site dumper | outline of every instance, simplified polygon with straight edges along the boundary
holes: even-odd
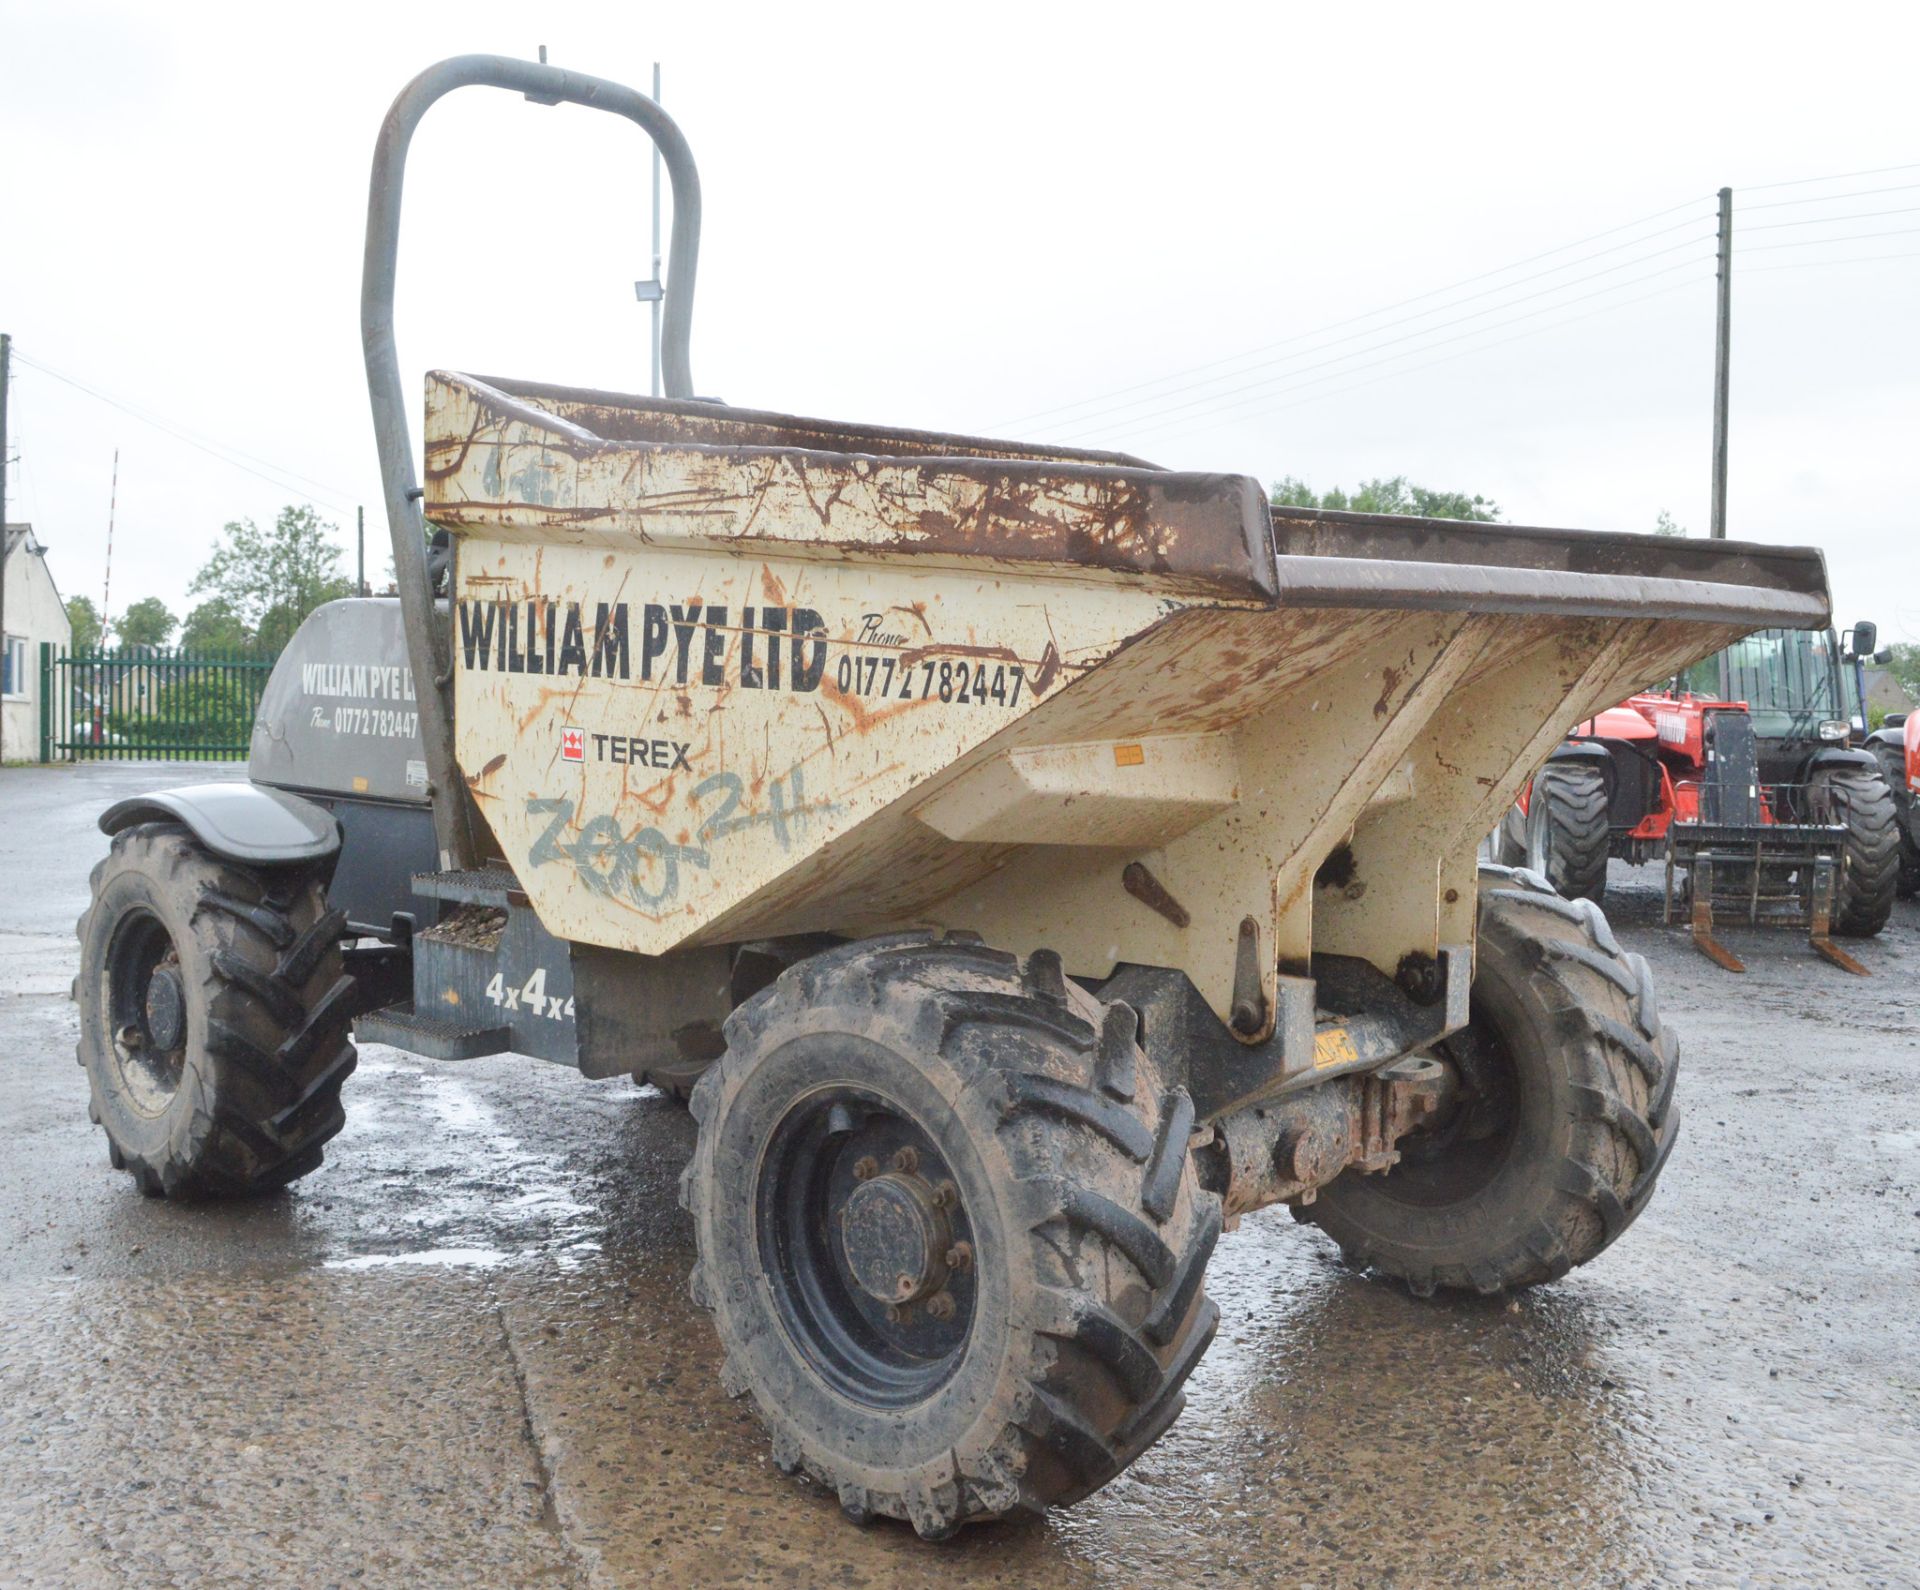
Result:
[[[1248,1211],[1283,1201],[1376,1271],[1411,1286],[1492,1292],[1553,1279],[1600,1253],[1642,1209],[1677,1135],[1676,1056],[1640,958],[1623,951],[1592,904],[1561,900],[1535,875],[1477,864],[1476,844],[1572,723],[1759,625],[1825,621],[1824,571],[1815,552],[1270,509],[1251,478],[1163,471],[1127,458],[768,414],[696,399],[686,353],[698,199],[686,146],[658,108],[629,90],[531,63],[464,57],[417,79],[390,114],[376,163],[364,320],[401,597],[318,612],[279,667],[247,785],[173,791],[117,806],[83,934],[81,1053],[115,1157],[152,1194],[244,1192],[281,1184],[318,1164],[359,1034],[446,1059],[507,1049],[690,1090],[699,1143],[681,1184],[699,1245],[691,1286],[725,1347],[725,1390],[754,1399],[781,1467],[814,1475],[856,1520],[889,1514],[936,1538],[968,1522],[1074,1501],[1115,1476],[1169,1426],[1220,1317],[1203,1284],[1218,1237]],[[476,81],[624,113],[659,139],[677,197],[662,401],[438,372],[427,380],[424,475],[416,478],[390,325],[401,160],[414,123],[440,93]]]

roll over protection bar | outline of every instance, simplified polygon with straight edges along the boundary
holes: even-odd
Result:
[[[689,146],[677,125],[654,100],[624,85],[548,65],[492,55],[451,57],[421,72],[399,93],[382,124],[373,160],[363,269],[361,332],[407,649],[415,677],[432,685],[418,691],[418,705],[441,868],[469,868],[477,859],[453,744],[450,649],[443,629],[434,623],[421,504],[394,336],[393,309],[405,164],[412,135],[429,108],[454,89],[480,85],[522,92],[530,102],[547,105],[570,103],[619,115],[641,126],[661,153],[672,187],[674,207],[662,330],[662,367],[668,397],[693,398],[689,350],[701,207],[698,176]]]

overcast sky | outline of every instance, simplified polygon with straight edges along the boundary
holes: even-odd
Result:
[[[113,450],[120,452],[112,608],[155,593],[177,610],[223,522],[311,497],[339,527],[350,567],[354,505],[368,505],[370,575],[385,574],[385,532],[356,322],[368,163],[380,115],[407,78],[438,57],[472,50],[534,56],[644,87],[654,59],[699,162],[707,208],[692,356],[701,393],[789,412],[1115,446],[1168,465],[1303,477],[1319,489],[1382,474],[1490,495],[1510,521],[1648,531],[1662,509],[1700,535],[1708,518],[1713,318],[1713,190],[1737,190],[1730,533],[1826,548],[1840,622],[1876,617],[1888,639],[1920,640],[1920,128],[1914,75],[1920,8],[1904,5],[1755,6],[790,6],[22,4],[0,0],[0,321],[17,340],[8,518],[36,524],[63,592],[101,598]],[[429,115],[410,166],[397,324],[410,387],[429,365],[645,392],[648,163],[638,134],[612,119],[468,89]],[[206,444],[207,452],[60,382],[79,381]]]

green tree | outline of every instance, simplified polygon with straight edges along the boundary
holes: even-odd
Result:
[[[87,653],[99,651],[106,634],[100,613],[88,597],[77,595],[67,600],[65,606],[71,629],[70,649],[74,653]]]
[[[146,597],[128,607],[114,627],[117,640],[123,648],[140,647],[164,648],[179,622],[158,597]]]
[[[351,581],[339,572],[339,549],[332,539],[336,527],[323,522],[311,506],[283,507],[272,526],[264,530],[249,519],[227,523],[212,555],[194,578],[189,592],[223,600],[263,653],[282,649],[302,620],[318,606],[351,593]]]
[[[1685,527],[1676,522],[1667,510],[1662,509],[1657,513],[1654,534],[1667,537],[1685,537],[1688,533]]]
[[[1888,648],[1892,654],[1888,669],[1914,699],[1920,700],[1920,644],[1908,643],[1894,643]]]
[[[241,653],[250,649],[251,638],[243,621],[228,599],[216,596],[203,601],[190,612],[183,626],[180,643],[183,651]]]
[[[1274,484],[1269,498],[1274,504],[1382,514],[1410,515],[1494,523],[1501,513],[1497,503],[1479,494],[1436,490],[1412,484],[1405,476],[1383,477],[1365,481],[1350,495],[1338,486],[1318,495],[1297,477],[1287,476]]]

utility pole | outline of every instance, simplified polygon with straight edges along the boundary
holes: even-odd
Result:
[[[107,528],[102,611],[100,617],[102,640],[104,645],[110,611],[111,562],[115,521],[117,513],[117,482],[118,448],[114,453],[110,489],[109,519]]]
[[[1724,187],[1718,192],[1719,212],[1717,255],[1717,306],[1712,483],[1710,518],[1710,537],[1726,538],[1726,497],[1728,454],[1728,432],[1732,203],[1732,188]]]
[[[656,142],[652,157],[652,278],[635,284],[637,298],[651,305],[651,396],[661,396],[661,316],[663,293],[661,274],[661,156]],[[661,63],[653,64],[652,97],[657,104],[661,99]]]
[[[9,440],[7,413],[11,341],[10,334],[0,333],[0,650],[5,646],[5,569],[7,560],[6,515],[6,494]],[[7,680],[14,690],[22,689],[22,681]]]
[[[357,507],[357,557],[356,596],[363,597],[368,596],[364,572],[364,506]]]

